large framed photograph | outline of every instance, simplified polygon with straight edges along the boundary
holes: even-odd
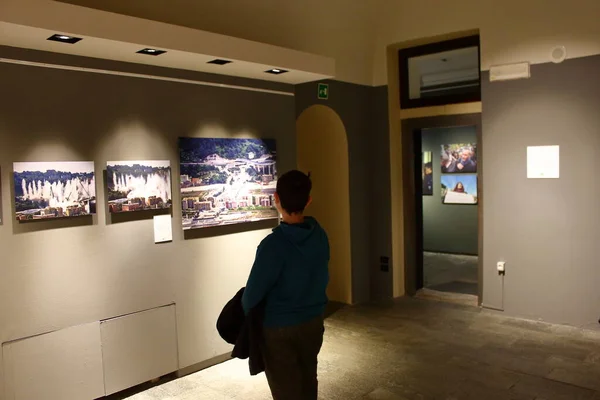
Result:
[[[429,196],[433,196],[433,156],[432,152],[422,152],[422,195]]]
[[[468,144],[463,143],[461,144],[449,144],[441,146],[441,172],[445,174],[454,173],[477,173],[478,164],[477,163],[477,145],[472,143]]]
[[[278,218],[279,214],[275,207],[274,200],[277,179],[276,148],[276,140],[268,139],[179,138],[180,158],[180,184],[182,207],[182,221],[184,230],[257,221]]]
[[[94,162],[18,162],[13,164],[15,195],[15,216],[17,221],[41,220],[82,216],[96,213],[96,190],[95,183]]]
[[[478,203],[477,178],[477,175],[444,175],[441,180],[442,196],[442,202],[445,204],[455,204],[472,205]]]
[[[107,161],[107,192],[109,213],[129,212],[157,209],[166,209],[172,206],[171,166],[169,160],[153,161]]]

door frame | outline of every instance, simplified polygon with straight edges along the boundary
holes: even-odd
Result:
[[[402,144],[402,194],[404,225],[404,252],[405,286],[406,293],[415,296],[423,279],[423,265],[422,256],[418,254],[423,252],[423,227],[421,197],[421,182],[416,179],[421,176],[420,169],[420,155],[417,159],[417,148],[416,138],[423,129],[448,128],[466,126],[475,126],[477,135],[478,163],[477,181],[478,185],[478,305],[481,306],[483,297],[483,211],[484,204],[483,191],[483,150],[481,113],[472,114],[448,115],[421,118],[407,119],[401,120]]]

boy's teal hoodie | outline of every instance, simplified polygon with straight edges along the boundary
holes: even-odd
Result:
[[[281,223],[273,232],[262,241],[258,247],[254,264],[243,295],[242,302],[246,314],[265,299],[265,314],[264,325],[268,327],[280,327],[297,325],[323,314],[327,303],[326,289],[329,281],[328,264],[330,255],[327,234],[313,217],[305,217],[305,221],[300,224]]]

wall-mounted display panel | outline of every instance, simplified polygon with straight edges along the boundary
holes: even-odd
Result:
[[[2,357],[4,368],[5,400],[31,400],[35,399],[54,400],[81,399],[95,399],[105,396],[103,373],[102,348],[99,322],[94,322],[20,339],[2,344]]]
[[[166,209],[172,207],[171,165],[167,159],[160,161],[108,161],[107,168],[108,207],[111,213],[139,211],[157,209]]]
[[[177,328],[176,305],[170,305],[130,314],[100,322],[100,333],[102,348],[102,362],[106,395],[111,395],[123,390],[179,370]]]
[[[477,173],[477,145],[473,143],[460,143],[458,144],[449,144],[441,146],[441,172],[445,174],[454,173]]]
[[[428,196],[433,195],[433,152],[422,152],[422,194]]]
[[[277,177],[276,154],[276,141],[271,139],[179,138],[180,158],[180,184],[184,230],[257,221],[279,218],[274,202]]]
[[[15,193],[15,216],[18,221],[42,220],[90,215],[96,213],[96,194],[94,164],[91,160],[87,162],[18,162],[13,164]]]
[[[442,200],[444,204],[477,204],[478,200],[477,181],[477,175],[444,175],[441,179],[441,186]]]

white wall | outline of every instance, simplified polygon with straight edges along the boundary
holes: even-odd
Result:
[[[63,0],[70,3],[171,23],[332,57],[336,59],[336,80],[376,86],[386,84],[386,47],[390,45],[420,38],[441,35],[459,31],[480,29],[482,41],[482,66],[485,71],[492,65],[516,61],[549,62],[549,51],[556,45],[566,45],[570,57],[579,57],[600,53],[600,25],[597,21],[600,16],[600,3],[596,0],[523,0],[461,0],[448,1],[430,0],[314,0],[292,1],[268,0],[255,1],[233,0],[225,2],[220,0],[204,0],[200,2],[181,0],[170,0],[168,7],[161,0]]]
[[[251,226],[203,231],[203,237],[185,239],[181,226],[181,204],[178,189],[178,161],[177,138],[181,136],[235,136],[276,138],[279,158],[278,167],[282,170],[295,168],[294,97],[219,88],[4,64],[0,64],[0,86],[7,95],[0,97],[0,156],[3,222],[0,229],[0,342],[83,324],[176,302],[179,363],[181,368],[227,353],[231,347],[218,337],[215,327],[217,316],[226,302],[245,283],[258,244],[269,232],[268,225],[260,225],[258,230],[248,230]],[[92,219],[17,224],[12,218],[12,162],[37,160],[92,160],[96,163],[98,214]],[[150,218],[118,223],[107,215],[104,205],[105,193],[102,176],[107,161],[120,159],[169,159],[173,169],[173,243],[155,245],[153,241],[153,223]],[[13,49],[0,48],[0,56],[16,57]]]
[[[386,46],[425,37],[435,36],[459,31],[480,29],[482,47],[481,52],[483,70],[487,70],[492,65],[523,61],[538,63],[550,62],[550,50],[557,45],[566,45],[569,58],[600,54],[600,3],[596,0],[577,0],[571,1],[549,0],[507,0],[503,1],[483,0],[459,0],[453,1],[421,0],[382,0],[382,5],[376,17],[379,28],[374,48],[373,78],[371,82],[375,85],[387,84],[386,65]]]

